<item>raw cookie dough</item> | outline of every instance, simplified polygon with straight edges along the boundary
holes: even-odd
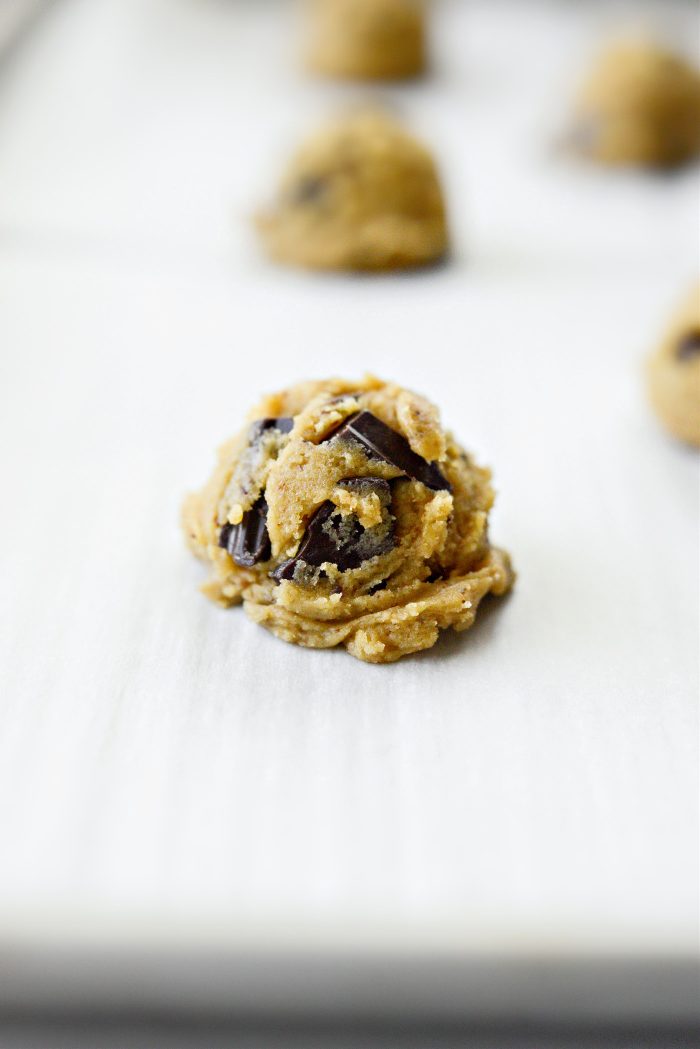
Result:
[[[670,432],[681,440],[700,447],[700,285],[698,285],[683,303],[674,318],[663,342],[648,362],[648,385],[650,398],[659,417]]]
[[[411,77],[423,72],[425,65],[425,14],[423,4],[414,0],[316,0],[309,13],[311,39],[307,61],[312,70],[326,75],[363,79],[394,79]]]
[[[572,137],[575,148],[602,163],[614,165],[633,165],[662,168],[679,165],[697,155],[700,150],[700,75],[681,58],[650,42],[640,41],[616,45],[603,54],[594,67],[579,96]]]
[[[489,471],[478,466],[440,425],[437,409],[421,396],[368,375],[358,383],[339,379],[303,383],[267,397],[251,412],[249,425],[220,449],[217,467],[203,490],[188,497],[183,507],[183,528],[192,551],[210,565],[213,574],[202,590],[225,607],[242,602],[248,615],[286,641],[317,649],[344,645],[356,658],[381,664],[434,645],[441,628],[467,629],[474,622],[480,600],[488,593],[504,594],[514,582],[509,557],[488,543],[488,514],[494,500]]]
[[[317,269],[384,270],[424,265],[441,257],[446,251],[448,242],[444,201],[434,162],[427,150],[384,114],[363,111],[321,130],[303,145],[285,174],[273,209],[259,217],[259,228],[271,256],[280,261]]]

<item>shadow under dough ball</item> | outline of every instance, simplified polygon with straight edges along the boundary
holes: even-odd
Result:
[[[489,544],[488,517],[494,498],[488,470],[480,468],[441,425],[437,409],[422,396],[369,375],[359,382],[340,379],[301,383],[267,397],[251,412],[249,425],[220,449],[217,466],[204,488],[186,499],[182,524],[190,547],[212,570],[202,590],[213,600],[227,607],[242,602],[249,617],[286,641],[312,648],[346,647],[357,659],[386,664],[434,644],[441,629],[465,630],[473,624],[480,601],[487,593],[503,594],[512,586],[513,576],[508,555]]]
[[[576,150],[604,164],[664,168],[677,166],[695,157],[700,151],[700,75],[681,58],[650,42],[629,42],[614,46],[600,56],[582,87],[577,100],[571,141]]]
[[[314,269],[370,271],[417,267],[440,259],[447,252],[448,240],[445,205],[436,167],[429,152],[390,118],[377,112],[354,114],[317,132],[305,143],[291,161],[272,206],[258,217],[258,228],[271,257],[282,262]]]
[[[649,360],[647,372],[649,394],[653,406],[668,431],[679,439],[700,448],[700,285],[698,285],[681,305],[673,319],[661,344]]]
[[[413,77],[423,72],[426,64],[425,23],[424,5],[416,0],[316,0],[310,6],[308,17],[310,40],[307,55],[307,63],[311,70],[329,76],[362,79],[397,79]]]

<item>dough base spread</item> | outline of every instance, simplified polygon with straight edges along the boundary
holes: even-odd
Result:
[[[676,166],[690,160],[700,152],[700,75],[681,58],[648,41],[631,41],[613,47],[601,56],[580,93],[572,136],[573,145],[579,151],[604,164],[663,168]]]
[[[444,256],[448,246],[445,205],[435,165],[428,151],[388,117],[378,112],[359,112],[321,130],[304,144],[287,169],[273,206],[258,217],[258,228],[270,256],[280,262],[321,270],[388,270],[425,265]]]
[[[488,514],[494,500],[489,471],[478,466],[441,426],[436,408],[418,394],[369,376],[356,383],[340,379],[303,383],[265,398],[251,414],[249,426],[221,447],[215,472],[201,491],[188,497],[183,508],[183,528],[192,551],[210,565],[212,574],[202,591],[224,607],[242,602],[249,616],[284,640],[313,648],[344,646],[356,657],[374,663],[392,662],[404,655],[431,647],[443,628],[467,629],[474,622],[480,601],[487,593],[504,594],[514,582],[509,557],[488,543]]]
[[[681,305],[671,323],[664,340],[648,362],[648,388],[652,404],[662,422],[671,433],[682,441],[700,447],[700,285],[697,285]]]

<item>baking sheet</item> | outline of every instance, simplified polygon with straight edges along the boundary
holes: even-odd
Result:
[[[297,66],[291,5],[210,0],[65,0],[54,5],[0,73],[0,256],[2,533],[0,763],[0,938],[17,994],[16,953],[58,947],[286,952],[394,952],[403,957],[687,957],[694,952],[697,917],[698,457],[661,433],[645,404],[640,364],[697,271],[697,168],[666,177],[600,172],[569,160],[554,145],[574,75],[601,36],[639,16],[684,45],[697,29],[697,12],[688,4],[628,5],[484,2],[435,4],[434,74],[416,85],[368,90],[308,79]],[[345,654],[294,649],[196,593],[203,572],[184,550],[177,524],[181,495],[205,480],[217,444],[232,432],[258,394],[304,377],[367,371],[396,379],[431,396],[466,446],[493,467],[498,496],[491,534],[512,552],[519,579],[512,597],[488,607],[470,634],[446,636],[434,650],[391,667],[365,666]],[[375,278],[323,277],[275,268],[259,254],[248,220],[296,139],[325,116],[370,97],[392,107],[435,149],[446,184],[455,246],[449,263],[420,273]]]

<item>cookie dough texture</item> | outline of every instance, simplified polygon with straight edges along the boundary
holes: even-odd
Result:
[[[648,363],[648,386],[651,402],[661,421],[674,436],[690,444],[700,447],[700,283],[681,305],[671,323],[664,339]]]
[[[269,254],[278,261],[321,270],[389,270],[423,265],[438,259],[447,251],[448,239],[444,199],[435,165],[428,151],[385,114],[373,112],[355,113],[321,130],[306,142],[293,159],[283,179],[273,206],[258,218],[258,226]]]
[[[387,663],[433,645],[441,629],[465,630],[473,624],[480,601],[487,593],[505,594],[514,579],[508,556],[489,544],[488,517],[494,498],[488,470],[479,467],[440,424],[437,409],[424,398],[398,386],[368,376],[356,383],[338,379],[303,383],[267,397],[251,412],[248,426],[220,449],[216,468],[203,490],[186,498],[182,521],[188,545],[211,568],[204,594],[226,607],[242,602],[249,616],[284,640],[313,648],[346,647],[354,656],[372,663]]]
[[[397,79],[413,77],[423,72],[426,64],[425,6],[415,0],[317,0],[310,7],[308,18],[311,39],[308,54],[308,65],[315,72],[334,77],[364,79]]]
[[[665,168],[678,166],[700,153],[700,75],[680,57],[648,41],[634,41],[618,44],[602,54],[580,92],[573,132],[574,145],[581,152],[604,164]]]

